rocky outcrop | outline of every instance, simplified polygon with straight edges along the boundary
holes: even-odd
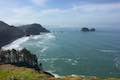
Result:
[[[81,29],[81,31],[86,32],[90,31],[88,30],[90,29],[85,27]]]
[[[2,21],[0,21],[0,48],[5,45],[9,44],[10,43],[18,38],[20,38],[24,36],[34,35],[38,35],[42,32],[50,32],[48,30],[44,28],[39,24],[33,24],[21,26],[14,27],[16,26],[11,26],[7,24]]]
[[[91,28],[91,29],[89,30],[93,32],[97,30],[95,28]]]
[[[80,29],[82,30],[80,31],[87,32],[93,32],[97,30],[94,28],[88,29],[90,28],[84,27]]]
[[[34,68],[36,70],[41,70],[42,69],[42,65],[38,65],[38,63],[36,55],[32,54],[26,49],[25,48],[19,51],[15,50],[16,49],[8,50],[0,50],[0,64],[13,64],[17,66],[23,66],[31,68]]]

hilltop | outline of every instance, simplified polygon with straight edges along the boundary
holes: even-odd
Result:
[[[102,78],[92,77],[78,76],[69,76],[58,78],[56,78],[44,73],[44,72],[39,71],[39,72],[31,68],[19,67],[13,65],[7,64],[5,65],[0,65],[0,80],[120,80],[120,78]]]

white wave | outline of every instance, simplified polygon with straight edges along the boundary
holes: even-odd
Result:
[[[48,49],[48,47],[44,47],[40,52],[42,53]]]
[[[75,77],[80,77],[77,75],[73,74],[70,76]]]
[[[114,60],[115,64],[114,62],[116,68],[120,70],[120,57],[119,56],[115,58]]]
[[[30,37],[35,40],[39,39],[40,37],[41,39],[41,35],[38,35]]]
[[[56,37],[51,33],[46,33],[39,35],[31,36],[31,39],[37,40],[38,39],[51,39]]]
[[[47,35],[49,39],[54,38],[56,37],[51,33],[47,34],[45,35]]]
[[[7,45],[3,46],[2,49],[5,50],[17,49],[18,50],[22,49],[22,47],[20,45],[27,41],[28,39],[29,41],[29,37],[23,37],[21,38],[20,38]]]
[[[69,62],[73,61],[71,60],[73,59],[68,59]]]
[[[55,36],[51,33],[47,33],[49,34],[36,35],[32,35],[28,37],[23,37],[16,40],[9,44],[2,47],[3,50],[9,50],[14,49],[19,50],[23,48],[21,45],[22,44],[28,41],[29,40],[33,40],[42,39],[44,40],[35,42],[36,44],[37,45],[38,45],[39,48],[40,44],[46,43],[43,41],[46,41],[50,39],[55,38]],[[48,48],[49,47],[45,47],[40,51],[42,52],[46,51]],[[29,45],[32,46],[30,45],[34,45],[30,43]],[[39,44],[37,44],[37,43],[38,43]]]
[[[55,76],[55,78],[61,78],[64,77],[57,74],[53,72],[56,72],[54,71],[50,71],[52,70],[48,71],[46,72],[48,72]]]
[[[55,77],[56,78],[61,78],[63,76],[57,75],[59,74],[52,73]]]
[[[72,65],[78,65],[76,63],[72,63]]]
[[[117,50],[101,50],[99,51],[109,53],[114,52],[120,52]]]
[[[39,41],[38,44],[44,44],[44,42]]]

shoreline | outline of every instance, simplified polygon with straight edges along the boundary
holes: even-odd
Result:
[[[51,74],[55,76],[57,76],[55,74],[52,73],[50,73]],[[59,77],[65,77],[65,76],[60,76],[58,75],[58,79]],[[93,76],[93,77],[98,77],[98,76]],[[72,75],[68,75],[68,76],[72,76]],[[92,76],[89,76],[89,77],[92,77]],[[13,42],[16,40],[12,41]],[[83,75],[85,77],[85,75]],[[74,77],[75,77],[75,74]],[[35,35],[36,36],[36,35]],[[27,37],[27,36],[26,37]],[[22,37],[21,37],[22,38]],[[19,39],[19,38],[18,39]],[[17,39],[16,39],[17,40]],[[9,45],[9,44],[8,45]],[[45,71],[46,72],[46,71]],[[48,72],[49,73],[49,72]],[[78,75],[79,76],[79,75]],[[81,75],[80,76],[81,76]],[[77,77],[77,76],[76,76]],[[117,78],[117,77],[116,78]]]

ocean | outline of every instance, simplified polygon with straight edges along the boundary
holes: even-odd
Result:
[[[5,49],[11,49],[13,48],[20,49],[24,47],[31,51],[33,53],[37,55],[39,63],[42,63],[43,67],[43,69],[51,73],[56,74],[56,76],[66,76],[71,75],[75,76],[76,75],[89,76],[108,77],[120,77],[120,30],[112,30],[102,29],[98,30],[95,32],[82,32],[81,33],[80,28],[50,28],[51,32],[51,33],[44,34],[35,36],[25,37],[18,39],[10,44],[3,47]]]

